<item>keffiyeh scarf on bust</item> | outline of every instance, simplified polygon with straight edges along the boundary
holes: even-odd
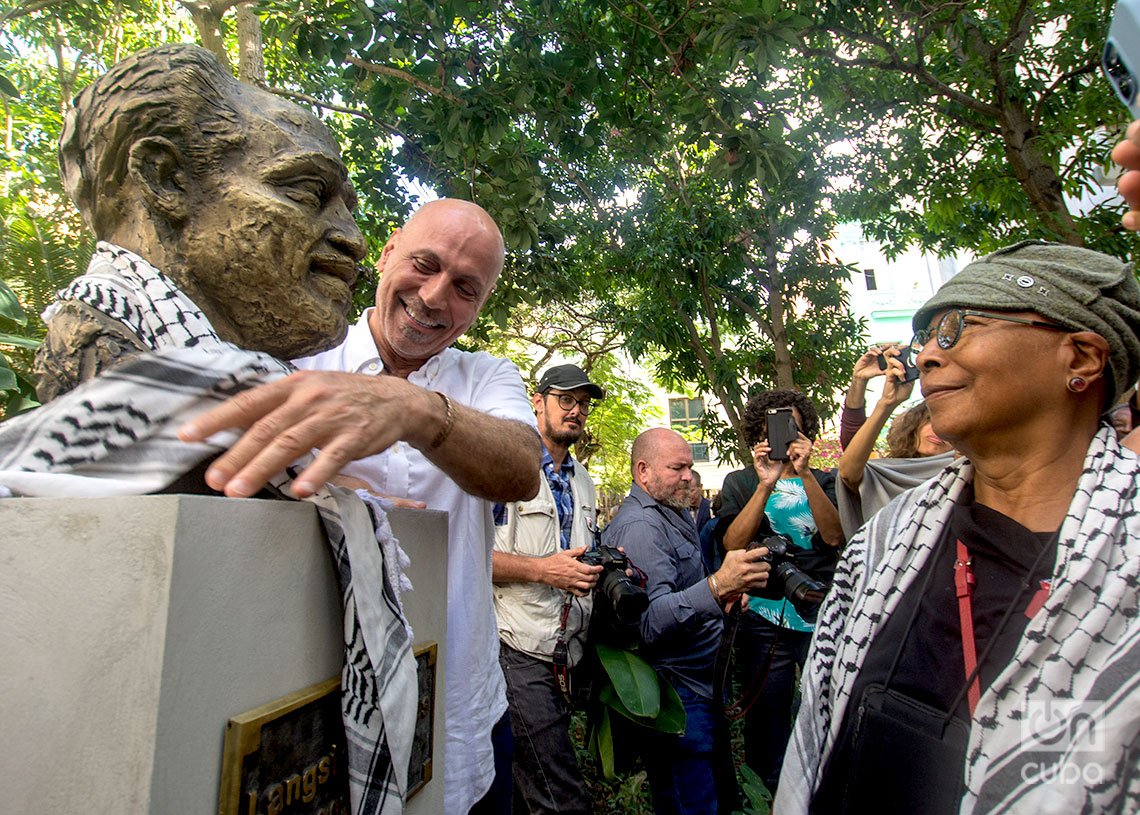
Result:
[[[291,367],[265,354],[245,351],[220,341],[203,314],[164,276],[136,255],[101,242],[87,275],[74,281],[60,297],[78,299],[125,323],[156,351],[131,358],[45,406],[0,425],[0,491],[25,496],[101,496],[141,494],[163,489],[184,473],[224,450],[233,435],[221,433],[201,445],[178,441],[176,428],[241,391],[289,374]],[[400,605],[396,571],[389,562],[399,550],[382,509],[348,491],[330,486],[307,500],[317,506],[335,562],[343,598],[345,659],[342,675],[342,717],[346,728],[350,795],[355,813],[402,812],[415,721],[416,671],[411,649],[411,634]],[[271,481],[272,490],[287,498],[291,475],[287,471]]]
[[[1043,608],[1031,619],[1011,661],[982,695],[973,717],[965,770],[966,791],[959,812],[1122,813],[1140,811],[1140,614],[1140,513],[1136,512],[1140,480],[1140,461],[1118,445],[1112,428],[1102,427],[1090,444],[1081,477],[1060,530],[1051,591]],[[801,706],[783,768],[774,809],[784,815],[805,815],[824,766],[836,742],[864,654],[930,556],[956,503],[974,477],[970,462],[959,459],[936,480],[904,494],[885,508],[849,543],[819,617],[804,676]]]

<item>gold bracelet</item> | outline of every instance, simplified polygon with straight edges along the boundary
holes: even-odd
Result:
[[[441,392],[436,392],[438,396],[442,399],[445,407],[445,420],[444,425],[429,446],[429,450],[434,450],[441,446],[450,434],[454,426],[455,420],[455,414],[452,403],[448,396]]]
[[[718,582],[714,574],[710,574],[708,577],[709,586],[714,598],[719,603],[721,595]]]

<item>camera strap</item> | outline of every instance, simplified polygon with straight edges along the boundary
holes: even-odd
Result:
[[[741,595],[731,606],[728,613],[728,620],[714,661],[714,698],[724,703],[724,714],[728,720],[733,721],[743,717],[756,702],[767,680],[778,639],[778,632],[769,648],[761,669],[749,678],[739,697],[731,701],[726,701],[726,690],[730,685],[729,673],[735,638],[745,611],[746,605]]]
[[[553,671],[559,690],[569,702],[571,689],[568,660],[568,643],[566,637],[566,630],[573,597],[567,591],[561,610],[558,636],[552,656]]]
[[[1032,588],[1031,581],[1045,554],[1053,549],[1052,545],[1059,536],[1059,529],[1051,543],[1042,547],[1026,574],[1021,594],[1014,594],[979,660],[976,653],[971,599],[976,582],[973,573],[969,550],[961,540],[956,540],[957,548],[955,566],[955,590],[958,597],[960,623],[966,679],[965,687],[960,691],[951,709],[951,713],[960,703],[963,691],[968,693],[968,707],[972,718],[980,697],[980,669],[998,641],[998,634],[1004,629],[1022,596]],[[1039,589],[1031,598],[1025,612],[1030,619],[1043,606],[1049,592],[1049,581],[1041,581]]]
[[[959,538],[956,543],[957,548],[954,569],[955,592],[957,596],[964,663],[968,687],[968,698],[969,710],[972,718],[980,697],[980,678],[977,670],[977,660],[972,609],[972,595],[976,583],[968,548]]]

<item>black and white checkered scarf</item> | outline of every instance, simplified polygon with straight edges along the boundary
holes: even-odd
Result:
[[[289,374],[292,367],[265,354],[246,351],[220,341],[205,317],[170,280],[133,253],[101,242],[87,274],[61,292],[61,299],[77,299],[123,322],[155,351],[129,359],[47,405],[0,425],[0,493],[29,496],[106,496],[153,493],[226,448],[233,434],[219,434],[203,444],[188,444],[176,439],[176,428],[243,390]],[[347,736],[350,794],[355,813],[402,812],[415,721],[416,671],[411,648],[411,633],[399,604],[397,573],[391,562],[398,550],[382,509],[347,490],[329,487],[307,500],[317,506],[334,558],[343,597],[345,658],[342,674],[342,713]],[[285,471],[272,481],[272,489],[286,498],[292,475]]]
[[[1089,446],[1079,483],[1060,530],[1051,592],[1044,606],[1030,621],[1011,661],[982,695],[973,717],[965,771],[966,792],[959,812],[1096,813],[1140,812],[1140,526],[1137,499],[1140,488],[1140,461],[1118,445],[1112,428],[1102,427]],[[911,586],[941,537],[954,505],[974,477],[971,464],[961,459],[929,483],[901,495],[870,521],[848,545],[820,615],[804,675],[800,710],[783,768],[775,809],[783,815],[805,815],[851,699],[850,693],[868,647]]]

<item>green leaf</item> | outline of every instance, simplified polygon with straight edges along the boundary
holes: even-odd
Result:
[[[0,391],[14,391],[18,390],[18,385],[16,376],[4,355],[0,353]]]
[[[35,339],[7,333],[0,331],[0,344],[14,345],[32,350],[38,349],[40,345],[40,341]]]
[[[661,710],[652,722],[652,726],[656,729],[667,733],[680,734],[684,733],[686,724],[686,714],[683,705],[677,692],[667,680],[660,678]]]
[[[26,313],[20,304],[16,295],[8,285],[2,280],[0,280],[0,315],[9,319],[22,326],[27,324],[28,317]]]
[[[624,706],[635,716],[651,718],[658,715],[661,705],[661,696],[657,674],[649,664],[632,652],[600,644],[596,648],[600,660],[613,685],[614,689]]]
[[[2,74],[0,74],[0,92],[12,99],[18,99],[22,96],[19,91],[13,83],[6,77]]]
[[[598,756],[602,766],[603,775],[607,780],[611,780],[615,777],[613,739],[610,718],[608,709],[603,708],[597,733]]]

